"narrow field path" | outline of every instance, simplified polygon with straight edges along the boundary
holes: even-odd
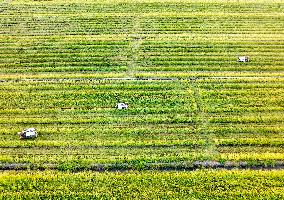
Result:
[[[130,36],[130,37],[132,40],[130,43],[129,61],[127,75],[128,73],[129,78],[134,78],[135,74],[135,69],[137,65],[137,62],[139,58],[139,48],[142,42],[142,38],[140,34],[141,30],[140,29],[140,15],[137,15],[133,20],[133,26],[132,33]]]
[[[126,163],[116,163],[102,164],[96,163],[88,165],[82,165],[74,163],[73,165],[55,164],[51,163],[39,164],[15,163],[0,163],[0,170],[6,171],[9,170],[42,170],[79,171],[84,171],[88,170],[101,172],[108,171],[124,171],[137,170],[146,171],[150,170],[157,171],[192,171],[200,169],[223,169],[230,170],[239,169],[262,170],[279,170],[284,169],[284,161],[277,161],[273,163],[269,164],[265,163],[258,163],[253,165],[252,163],[245,161],[233,162],[229,161],[225,162],[221,162],[209,160],[204,161],[184,162],[155,163]]]

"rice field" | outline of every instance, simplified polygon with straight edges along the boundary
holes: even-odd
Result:
[[[284,3],[279,0],[256,1],[236,0],[227,1],[217,0],[169,0],[105,1],[52,0],[46,1],[22,0],[0,2],[0,167],[0,179],[1,199],[28,199],[33,195],[38,198],[89,198],[91,194],[95,198],[146,198],[151,199],[161,197],[175,198],[242,199],[283,199],[283,182],[280,168],[284,168],[284,59]],[[35,127],[40,135],[34,140],[19,140],[17,132],[30,127]],[[274,168],[273,171],[259,171],[235,169],[231,171],[206,169],[218,166],[222,168]],[[65,180],[74,181],[76,187],[84,181],[89,180],[76,191],[66,185]],[[116,110],[116,104],[120,102],[128,102],[128,110]],[[249,56],[249,63],[237,62],[238,56]],[[22,187],[47,189],[45,194],[38,194],[36,189],[26,190]],[[121,180],[125,185],[118,193],[116,180]],[[205,188],[213,182],[217,188],[210,190]],[[244,191],[249,179],[251,184],[249,191]],[[185,172],[160,172],[164,170],[180,170]],[[102,188],[91,186],[97,180]],[[57,194],[51,192],[56,186],[60,187]],[[271,180],[271,188],[266,184],[264,180]],[[140,187],[138,183],[150,180]],[[37,180],[35,184],[25,180]],[[112,171],[101,173],[89,171]],[[73,171],[84,171],[74,175]],[[46,171],[37,173],[38,168]],[[188,172],[197,168],[203,170]],[[150,190],[144,191],[149,186]]]

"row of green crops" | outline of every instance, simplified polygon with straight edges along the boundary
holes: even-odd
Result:
[[[146,13],[151,14],[175,12],[181,12],[192,13],[208,11],[213,12],[217,14],[221,11],[225,13],[251,13],[258,12],[273,13],[281,10],[282,5],[280,0],[276,1],[259,1],[249,2],[245,1],[239,2],[233,1],[224,3],[224,1],[216,0],[210,2],[209,0],[201,1],[192,1],[194,0],[180,2],[172,1],[163,2],[145,0],[147,1],[128,1],[124,0],[116,1],[89,1],[79,2],[71,1],[66,5],[66,1],[52,1],[44,2],[29,0],[31,1],[20,1],[18,0],[13,2],[13,9],[22,14],[26,13],[37,14],[46,12],[56,14],[68,13],[72,14],[85,13],[97,13],[101,14],[122,13]]]
[[[99,173],[85,172],[70,174],[71,173],[49,171],[41,172],[32,171],[19,173],[13,171],[0,173],[0,197],[4,199],[58,199],[72,199],[76,198],[81,199],[108,199],[112,198],[119,199],[158,199],[162,198],[171,199],[265,199],[283,199],[283,185],[284,181],[283,176],[283,171],[252,171],[248,170],[240,171],[227,171],[223,170],[219,171],[202,170],[193,172],[153,172],[107,173]]]

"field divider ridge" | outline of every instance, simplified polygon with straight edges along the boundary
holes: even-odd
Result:
[[[232,170],[236,169],[263,170],[275,170],[284,169],[284,161],[277,161],[273,164],[269,164],[260,162],[256,165],[252,165],[250,162],[244,161],[237,161],[233,162],[231,161],[221,162],[210,160],[203,160],[205,161],[181,162],[160,162],[150,163],[146,162],[140,163],[96,163],[85,165],[86,164],[80,165],[80,163],[70,163],[70,166],[66,165],[66,163],[58,164],[49,163],[39,164],[17,163],[0,163],[0,170],[5,171],[9,171],[40,170],[47,170],[70,171],[87,171],[85,170],[101,172],[112,171],[129,171],[134,170],[145,171],[149,170],[162,171],[192,171],[202,169],[217,169]]]

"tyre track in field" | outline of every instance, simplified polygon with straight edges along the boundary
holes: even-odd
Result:
[[[213,156],[217,154],[218,154],[216,147],[216,145],[213,139],[214,139],[214,134],[207,132],[209,123],[207,117],[206,109],[203,100],[202,102],[202,97],[200,93],[200,90],[197,84],[195,79],[193,79],[190,81],[191,89],[193,92],[194,99],[196,106],[195,114],[197,126],[196,127],[198,133],[203,136],[203,137],[206,142],[205,147],[205,151],[207,155]]]

